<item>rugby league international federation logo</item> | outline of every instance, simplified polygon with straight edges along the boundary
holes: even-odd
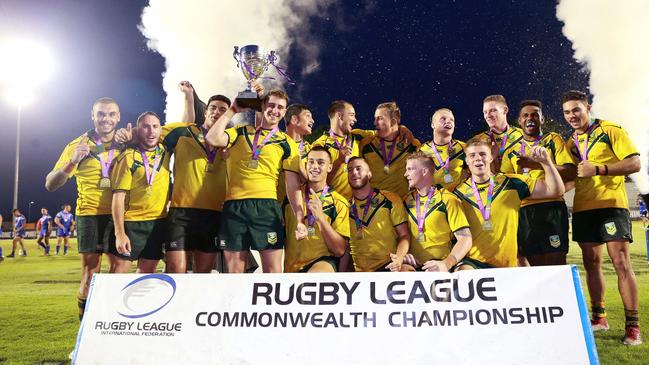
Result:
[[[138,278],[130,282],[121,290],[122,294],[121,296],[122,302],[117,313],[124,317],[134,319],[148,316],[162,309],[171,301],[175,294],[176,290],[176,284],[172,277],[164,274],[150,274]]]

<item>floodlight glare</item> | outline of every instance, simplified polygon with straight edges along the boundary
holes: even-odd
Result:
[[[10,40],[8,41],[0,41],[0,82],[10,85],[26,85],[29,87],[33,87],[50,78],[54,68],[53,58],[47,48],[34,42],[26,40]]]

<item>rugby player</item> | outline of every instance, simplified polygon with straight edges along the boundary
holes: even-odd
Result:
[[[463,169],[465,163],[464,142],[454,139],[453,135],[455,128],[455,118],[452,111],[446,108],[439,108],[433,114],[431,120],[431,126],[433,133],[432,139],[420,146],[419,150],[433,159],[434,163],[434,178],[433,183],[438,187],[444,187],[447,191],[451,191],[460,183]]]
[[[6,255],[9,259],[15,257],[15,251],[18,243],[20,244],[22,251],[22,256],[27,256],[27,252],[24,245],[24,238],[26,234],[25,229],[26,220],[17,207],[11,211],[14,217],[13,224],[13,230],[12,251],[10,255]]]
[[[42,216],[37,222],[36,230],[38,233],[37,240],[37,244],[44,249],[44,254],[49,256],[50,249],[50,245],[49,240],[52,229],[52,225],[53,221],[52,217],[48,213],[47,208],[43,207],[41,210]]]
[[[487,141],[491,144],[493,160],[492,172],[500,172],[500,164],[507,150],[513,146],[523,138],[522,132],[519,128],[510,126],[507,120],[508,106],[505,97],[499,94],[487,96],[483,101],[483,116],[490,129],[477,135],[481,139]]]
[[[604,279],[601,267],[602,245],[606,242],[606,249],[615,269],[618,279],[618,288],[625,311],[625,334],[622,340],[625,345],[638,345],[642,343],[638,315],[638,295],[636,281],[630,258],[629,244],[633,241],[627,194],[624,181],[626,175],[639,171],[640,167],[640,159],[639,154],[625,130],[618,125],[609,121],[592,118],[587,95],[579,91],[568,91],[561,96],[564,118],[575,131],[566,144],[577,167],[577,177],[575,181],[575,193],[572,220],[573,240],[579,243],[582,253],[592,307],[592,330],[608,330],[604,300]]]
[[[71,204],[64,204],[61,211],[57,213],[54,219],[54,222],[57,226],[57,234],[56,255],[59,255],[62,240],[64,244],[64,255],[66,255],[69,248],[69,238],[74,228],[75,221],[72,213],[71,212]]]

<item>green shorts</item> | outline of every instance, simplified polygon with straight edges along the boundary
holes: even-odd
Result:
[[[605,208],[585,211],[574,213],[572,218],[573,240],[579,243],[602,243],[617,240],[621,240],[628,241],[629,243],[633,242],[631,226],[630,214],[627,209],[617,208]]]
[[[568,218],[568,211],[565,202],[554,201],[530,205],[523,207],[519,210],[518,241],[518,252],[525,257],[549,253],[567,253],[569,249]]]
[[[232,251],[243,251],[251,249],[260,251],[270,249],[283,249],[285,244],[285,235],[280,204],[274,199],[242,199],[226,201],[222,211],[220,232],[221,244],[221,249]]]
[[[453,267],[450,271],[451,272],[457,271],[458,268],[464,265],[466,265],[470,266],[474,269],[486,269],[495,268],[495,266],[486,263],[473,259],[466,257],[461,260],[455,265]]]
[[[326,262],[332,266],[334,270],[334,272],[338,272],[339,270],[339,258],[334,256],[321,256],[321,257],[304,266],[299,272],[304,273],[308,272],[312,267],[314,265],[319,262],[323,261]]]
[[[110,235],[108,227],[111,219],[111,215],[95,215],[93,216],[77,216],[76,224],[78,248],[78,253],[97,253],[99,254],[108,252],[108,240]]]
[[[131,244],[131,251],[129,256],[118,253],[116,249],[116,241],[114,233],[112,218],[110,222],[111,230],[111,235],[109,241],[109,250],[108,252],[122,259],[134,261],[140,258],[154,260],[159,260],[164,257],[162,248],[165,236],[165,218],[161,219],[144,221],[130,221],[124,222],[124,227]]]
[[[221,213],[217,211],[203,209],[187,208],[170,208],[166,223],[166,238],[164,246],[165,251],[192,251],[196,250],[201,252],[212,253],[219,251],[219,241],[218,232]]]

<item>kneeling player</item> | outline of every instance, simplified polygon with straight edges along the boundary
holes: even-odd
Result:
[[[353,195],[350,211],[350,228],[351,233],[350,250],[354,265],[356,271],[368,272],[377,271],[414,271],[413,266],[402,263],[409,248],[410,235],[407,222],[407,216],[402,199],[393,193],[376,189],[371,186],[370,182],[372,175],[366,161],[359,157],[352,157],[348,163],[348,176]]]
[[[162,246],[165,239],[164,219],[167,214],[167,201],[170,175],[169,170],[169,154],[159,142],[161,131],[160,119],[154,112],[145,112],[138,119],[138,147],[128,147],[118,158],[111,174],[113,187],[112,216],[114,223],[114,238],[111,237],[109,251],[116,259],[111,272],[120,273],[129,272],[133,260],[138,260],[137,272],[149,273],[155,271],[158,261],[163,257]],[[128,208],[124,207],[128,199]]]
[[[338,272],[339,257],[345,253],[349,237],[349,204],[343,196],[330,189],[326,183],[328,174],[332,168],[330,155],[326,148],[317,145],[307,155],[306,170],[308,181],[303,188],[303,197],[306,201],[307,237],[299,241],[292,234],[287,234],[287,243],[285,253],[285,272]],[[297,221],[289,203],[285,199],[284,212],[288,233],[297,230]]]
[[[428,271],[449,271],[467,254],[472,244],[471,232],[460,201],[456,196],[444,189],[436,189],[434,185],[435,164],[431,158],[423,152],[416,152],[407,158],[405,176],[412,191],[404,199],[404,204],[408,214],[411,238],[410,252],[406,257],[406,262],[419,270]],[[457,241],[455,244],[451,243],[454,236]]]
[[[491,169],[493,159],[490,143],[473,137],[465,146],[466,159],[471,175],[453,191],[460,198],[467,219],[470,225],[473,241],[473,245],[465,259],[461,261],[460,269],[499,267],[517,267],[517,238],[518,218],[521,201],[525,198],[538,199],[555,198],[560,196],[566,191],[561,178],[546,149],[538,146],[532,148],[530,159],[540,164],[544,170],[545,178],[534,179],[528,176],[513,174],[493,173]]]

